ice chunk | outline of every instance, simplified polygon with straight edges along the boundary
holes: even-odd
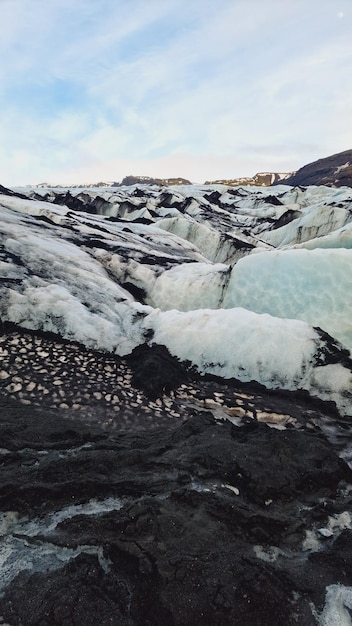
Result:
[[[338,363],[326,366],[316,366],[317,355],[324,346],[324,342],[316,331],[308,324],[300,320],[281,319],[265,314],[259,314],[240,308],[212,310],[208,309],[185,312],[173,310],[163,312],[156,309],[151,311],[144,321],[146,327],[153,330],[155,342],[166,346],[172,354],[183,360],[187,360],[196,365],[201,372],[214,374],[227,378],[236,378],[243,381],[257,381],[271,388],[280,388],[292,390],[299,388],[306,389],[311,393],[327,400],[334,400],[342,413],[351,413],[352,387],[352,374],[350,369]],[[337,368],[336,375],[331,376],[332,368]],[[324,375],[327,366],[330,370]]]
[[[348,587],[341,585],[331,585],[327,587],[326,594],[325,604],[323,612],[319,619],[319,626],[352,626],[351,612],[352,608],[352,587]]]
[[[227,291],[224,297],[223,306],[229,308],[237,306],[244,307],[258,313],[268,313],[277,317],[303,320],[315,326],[319,326],[351,349],[352,345],[352,250],[340,249],[295,250],[264,252],[248,256],[238,262],[232,271]]]

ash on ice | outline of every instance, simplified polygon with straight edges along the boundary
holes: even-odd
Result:
[[[36,625],[192,625],[352,625],[352,478],[351,474],[352,364],[352,189],[345,187],[229,187],[222,185],[160,187],[139,185],[129,187],[73,189],[0,189],[0,319],[1,476],[0,481],[2,564],[0,610],[4,623]]]

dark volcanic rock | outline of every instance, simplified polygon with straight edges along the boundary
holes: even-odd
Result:
[[[346,524],[341,535],[338,524],[315,549],[302,546],[308,530],[316,534],[351,506],[351,496],[345,486],[351,484],[351,472],[321,435],[291,429],[283,432],[255,422],[239,428],[227,421],[217,422],[206,412],[181,424],[142,433],[125,432],[110,434],[82,422],[69,422],[48,411],[2,402],[0,432],[2,446],[0,472],[0,500],[3,511],[17,511],[21,519],[9,525],[3,536],[22,563],[38,554],[36,566],[10,578],[0,602],[0,615],[13,626],[124,625],[128,626],[151,625],[285,626],[317,624],[311,608],[322,609],[326,586],[337,582],[351,586],[352,533]]]
[[[143,344],[134,349],[131,354],[127,356],[127,361],[133,372],[132,379],[132,384],[136,387],[143,390],[147,397],[152,398],[160,397],[164,391],[168,393],[179,386],[188,379],[185,363],[179,362],[177,358],[171,355],[165,346],[155,344],[151,346]]]
[[[62,569],[43,574],[37,573],[32,575],[28,572],[21,573],[17,579],[17,584],[8,592],[8,601],[17,609],[10,611],[12,623],[16,625],[25,624],[29,626],[57,626],[82,624],[107,626],[113,624],[131,626],[135,623],[128,615],[128,607],[130,600],[130,592],[124,580],[120,580],[116,574],[104,572],[97,558],[86,554],[73,559]]]
[[[323,185],[334,187],[348,186],[352,186],[352,150],[348,150],[325,158],[320,159],[301,168],[292,176],[286,179],[284,183],[288,185],[298,186]]]

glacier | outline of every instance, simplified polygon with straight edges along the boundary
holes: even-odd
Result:
[[[352,332],[351,319],[352,189],[317,187],[230,187],[218,184],[165,187],[140,185],[114,188],[0,188],[0,477],[1,621],[8,623],[136,626],[142,623],[184,626],[199,623],[326,626],[351,623],[352,410]]]
[[[334,401],[342,415],[351,415],[352,370],[351,366],[352,330],[351,250],[350,246],[352,191],[346,188],[293,188],[282,185],[272,188],[231,188],[216,186],[140,187],[109,189],[70,189],[70,198],[81,204],[81,210],[73,210],[65,205],[59,206],[60,190],[20,189],[22,197],[0,195],[1,241],[1,320],[25,328],[57,333],[65,339],[78,341],[88,348],[112,352],[124,356],[143,343],[164,345],[178,359],[190,361],[201,372],[244,381],[256,381],[274,389],[303,389],[324,400]],[[90,212],[84,212],[88,197]]]

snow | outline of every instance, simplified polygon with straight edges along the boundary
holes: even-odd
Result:
[[[65,287],[57,285],[27,287],[22,294],[11,289],[8,297],[7,312],[2,312],[2,319],[10,321],[30,329],[38,329],[58,334],[65,338],[80,342],[89,348],[118,352],[121,355],[130,353],[134,347],[142,343],[143,337],[137,323],[133,318],[133,309],[122,302],[116,304],[97,306],[97,312],[91,311],[88,306],[82,304],[79,298],[72,295]]]
[[[54,332],[92,348],[126,354],[145,341],[163,344],[177,357],[191,361],[201,372],[248,381],[255,380],[270,388],[305,389],[322,399],[335,401],[341,413],[351,415],[352,363],[348,358],[352,345],[352,279],[350,270],[352,259],[352,190],[320,187],[294,188],[286,186],[229,188],[224,185],[199,186],[167,188],[147,187],[70,190],[78,198],[105,198],[104,216],[72,211],[67,207],[53,204],[57,190],[27,190],[31,197],[47,197],[51,202],[0,195],[0,268],[2,279],[0,287],[0,317],[24,327]],[[331,336],[322,335],[317,326]]]
[[[344,170],[349,168],[351,163],[347,162],[346,163],[336,168],[335,173],[336,174],[337,174]]]
[[[151,326],[155,332],[154,341],[165,345],[181,359],[194,361],[204,372],[222,375],[228,378],[235,377],[247,381],[254,379],[262,380],[264,384],[276,380],[280,387],[292,381],[292,389],[301,377],[302,364],[307,365],[314,349],[315,333],[310,326],[295,320],[278,320],[268,315],[258,315],[241,307],[228,310],[221,309],[215,310],[206,309],[184,313],[174,310],[163,312],[155,310],[146,318],[145,323]],[[276,353],[273,360],[273,349]]]

